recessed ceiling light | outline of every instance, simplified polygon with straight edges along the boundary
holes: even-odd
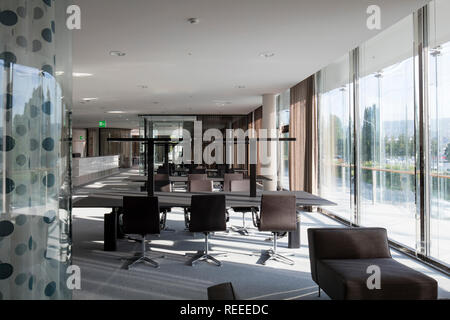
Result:
[[[127,54],[121,51],[110,51],[109,55],[110,54],[112,56],[116,56],[121,57],[126,55]]]
[[[98,100],[98,98],[97,97],[94,97],[90,98],[83,98],[82,101],[86,102],[90,102]]]
[[[73,75],[73,77],[81,78],[82,77],[89,77],[94,75],[90,73],[84,73],[74,72]]]
[[[123,114],[127,112],[123,111],[108,111],[105,113],[112,114]]]
[[[64,71],[56,71],[55,74],[56,76],[60,76],[64,74]]]
[[[274,56],[276,54],[272,52],[262,52],[261,54],[260,52],[260,56],[264,58],[270,58]]]
[[[244,85],[237,85],[236,88],[240,89],[244,89],[247,87]]]
[[[198,24],[200,20],[197,18],[189,18],[187,21],[191,24]]]

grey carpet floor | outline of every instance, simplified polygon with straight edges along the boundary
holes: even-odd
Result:
[[[140,244],[129,240],[119,240],[117,252],[103,252],[103,214],[111,211],[107,208],[73,208],[73,263],[81,268],[81,289],[74,292],[73,299],[207,299],[207,287],[224,282],[231,281],[241,299],[329,299],[324,292],[320,298],[317,295],[317,287],[311,279],[306,232],[309,227],[317,227],[342,226],[333,220],[316,212],[303,212],[301,220],[301,249],[287,249],[287,237],[279,240],[279,251],[292,254],[296,265],[290,266],[277,262],[268,262],[266,266],[261,264],[259,252],[270,248],[271,243],[265,240],[271,235],[254,229],[248,214],[246,222],[252,233],[247,237],[233,232],[220,232],[210,236],[211,251],[227,253],[227,256],[218,258],[223,262],[223,266],[219,267],[203,262],[194,267],[187,265],[188,255],[204,248],[204,238],[202,234],[194,235],[184,230],[183,210],[175,208],[168,216],[167,226],[176,232],[162,232],[159,237],[149,237],[148,247],[152,250],[151,255],[156,257],[164,254],[165,258],[157,260],[161,267],[157,269],[141,264],[130,270],[125,269],[123,260],[140,250]],[[98,192],[118,192],[135,187],[122,180],[137,171],[127,171],[115,176],[107,178],[79,188],[75,192],[75,196]],[[393,258],[439,280],[439,298],[449,298],[450,279],[444,275],[393,250]],[[229,225],[242,225],[242,215],[231,212]]]

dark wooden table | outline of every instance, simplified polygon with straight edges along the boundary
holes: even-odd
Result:
[[[105,214],[105,250],[115,250],[115,243],[117,236],[118,215],[121,211],[123,206],[123,196],[147,196],[146,192],[131,192],[109,193],[96,193],[86,197],[74,198],[73,207],[78,208],[112,208],[111,214]],[[258,191],[256,197],[250,197],[248,193],[228,192],[218,192],[216,193],[226,195],[226,207],[251,207],[260,208],[262,194],[296,194],[296,199],[297,207],[326,206],[332,206],[337,204],[330,201],[303,191],[287,192],[289,191]],[[192,195],[210,194],[210,192],[198,192],[194,193],[188,192],[155,192],[155,196],[157,196],[159,201],[159,205],[161,209],[170,209],[175,207],[188,208],[191,206],[191,199]],[[298,247],[297,244],[289,243],[289,247]],[[296,237],[289,236],[290,241]],[[297,230],[298,234],[301,230]]]

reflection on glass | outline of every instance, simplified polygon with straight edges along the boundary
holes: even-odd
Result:
[[[448,265],[450,264],[450,125],[450,23],[450,3],[446,1],[435,1],[430,6],[431,15],[430,20],[430,43],[431,47],[429,53],[429,105],[430,117],[429,137],[430,145],[429,152],[430,178],[430,196],[431,200],[430,211],[430,255]]]
[[[411,248],[416,248],[415,162],[414,92],[413,35],[413,21],[411,15],[387,31],[362,45],[360,51],[360,133],[360,158],[361,162],[360,181],[361,225],[383,227],[387,228],[389,237]]]
[[[319,126],[319,189],[320,195],[338,204],[338,206],[330,209],[336,214],[352,222],[351,180],[352,168],[351,124],[350,111],[350,98],[352,95],[352,85],[349,84],[349,56],[347,55],[320,71],[318,81],[318,104]]]

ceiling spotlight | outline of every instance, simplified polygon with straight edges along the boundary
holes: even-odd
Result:
[[[274,56],[276,54],[272,52],[262,52],[261,54],[260,52],[260,56],[264,58],[270,58]]]
[[[85,73],[73,72],[73,77],[80,78],[85,77],[89,77],[94,75],[90,73]]]
[[[93,98],[95,97],[91,98],[83,98],[82,101],[85,102],[90,102],[98,100],[98,98],[97,97]]]
[[[199,19],[197,18],[189,18],[187,21],[191,24],[197,24],[199,23]]]
[[[126,55],[126,53],[119,51],[110,51],[110,53],[108,53],[112,56],[116,56],[121,57]]]

